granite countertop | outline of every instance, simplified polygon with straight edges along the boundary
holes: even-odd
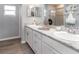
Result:
[[[53,33],[58,32],[60,31],[57,31],[53,28],[52,28],[49,30],[41,30],[37,28],[41,27],[43,26],[30,25],[25,25],[25,26],[30,28],[38,32],[43,34],[44,35],[48,36],[49,38],[53,38],[57,41],[59,41],[59,42],[64,44],[74,49],[79,52],[79,41],[75,41],[65,40],[66,38],[65,39],[61,37],[59,37]],[[79,37],[76,38],[79,39]],[[74,33],[74,35],[75,35],[75,34]],[[70,38],[69,37],[69,39],[70,39]]]

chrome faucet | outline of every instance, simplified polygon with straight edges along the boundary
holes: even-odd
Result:
[[[67,32],[74,34],[79,34],[79,28],[77,26],[76,28],[72,27],[73,28],[66,28]]]

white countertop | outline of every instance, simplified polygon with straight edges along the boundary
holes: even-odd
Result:
[[[74,48],[79,50],[79,42],[78,38],[79,40],[79,35],[73,34],[68,33],[70,34],[67,33],[66,35],[61,36],[60,33],[58,36],[58,32],[59,33],[63,31],[57,31],[56,30],[52,28],[49,30],[41,30],[37,28],[41,27],[43,26],[30,25],[24,25],[31,28],[39,32],[51,37],[56,39],[57,40],[62,42],[70,46],[74,47]],[[55,34],[56,32],[57,34]],[[65,32],[63,32],[63,33],[64,33]]]

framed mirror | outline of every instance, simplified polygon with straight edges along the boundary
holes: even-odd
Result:
[[[28,16],[31,17],[41,17],[41,10],[42,12],[41,7],[31,7],[33,8],[28,8]]]

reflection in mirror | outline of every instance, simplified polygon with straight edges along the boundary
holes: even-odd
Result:
[[[65,8],[63,9],[65,9],[64,13],[65,19],[65,26],[68,27],[72,26],[75,27],[79,27],[78,23],[79,23],[78,19],[79,15],[78,17],[79,11],[78,9],[79,5],[77,4],[65,4]]]
[[[62,4],[48,4],[46,5],[47,9],[47,16],[45,20],[47,20],[47,23],[50,18],[52,21],[52,25],[59,26],[65,25],[64,24],[64,5]],[[49,24],[49,23],[48,22],[48,24]]]
[[[28,7],[28,16],[33,17],[41,17],[41,7],[37,7],[33,6],[32,7]]]
[[[76,24],[76,20],[73,16],[73,15],[71,11],[70,12],[67,19],[66,18],[66,23],[67,25],[71,25],[72,26]]]

